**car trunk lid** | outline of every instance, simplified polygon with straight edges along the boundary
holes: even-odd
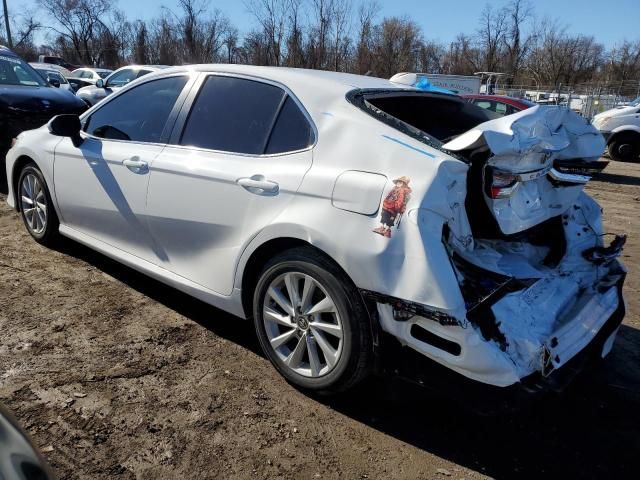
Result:
[[[559,107],[537,106],[518,113],[482,123],[443,145],[443,149],[459,153],[468,158],[481,151],[486,160],[482,167],[481,178],[474,181],[482,181],[483,200],[493,215],[502,234],[511,235],[524,231],[562,213],[575,202],[590,176],[606,166],[606,162],[597,161],[605,149],[605,142],[599,132],[584,119],[567,109]]]

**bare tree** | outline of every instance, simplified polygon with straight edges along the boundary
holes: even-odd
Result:
[[[487,71],[496,71],[500,70],[500,62],[503,57],[503,53],[501,49],[504,44],[508,30],[507,17],[507,11],[503,9],[496,10],[489,3],[481,13],[480,22],[480,26],[476,34],[478,45],[478,51],[481,64],[481,69]]]
[[[363,74],[372,71],[373,65],[373,50],[374,32],[375,28],[374,21],[380,10],[380,4],[375,1],[371,2],[365,1],[358,6],[358,21],[359,19],[356,53],[356,72]]]
[[[48,27],[59,36],[71,43],[75,51],[75,57],[82,62],[92,65],[96,63],[98,52],[93,51],[92,42],[103,24],[102,20],[111,12],[111,3],[100,0],[40,0],[40,4],[43,10],[54,20],[55,24]]]
[[[526,24],[533,16],[533,8],[528,0],[511,0],[506,9],[508,26],[504,39],[506,49],[505,56],[505,71],[511,75],[510,81],[512,81],[518,74],[524,60],[529,52],[533,39],[532,35],[525,34],[523,30]]]
[[[254,16],[262,28],[263,35],[267,42],[267,56],[269,65],[281,66],[283,55],[283,43],[285,35],[285,27],[290,0],[249,0],[246,4],[247,8]]]

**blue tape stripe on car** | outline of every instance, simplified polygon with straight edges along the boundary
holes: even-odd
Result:
[[[386,135],[381,135],[385,138],[401,145],[415,151],[423,154],[432,158],[436,158],[436,156],[426,151],[412,146],[396,138]]]

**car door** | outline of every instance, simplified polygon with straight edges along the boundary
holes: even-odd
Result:
[[[159,265],[217,293],[227,295],[232,292],[236,262],[246,242],[277,217],[292,199],[312,162],[311,146],[315,138],[313,125],[299,102],[284,88],[266,81],[225,75],[203,75],[199,89],[195,87],[181,114],[169,144],[152,164],[147,202],[147,216],[150,231],[166,258],[157,258]]]
[[[78,144],[69,138],[63,138],[55,149],[54,180],[55,192],[63,224],[141,258],[151,261],[162,254],[155,246],[149,234],[144,217],[150,165],[162,149],[179,108],[180,97],[189,81],[188,75],[183,74],[142,83],[105,102],[89,116],[83,119],[82,143]]]

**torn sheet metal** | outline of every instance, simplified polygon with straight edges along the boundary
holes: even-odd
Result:
[[[504,157],[504,161],[510,164],[514,172],[522,172],[539,168],[541,164],[547,163],[547,157],[551,154],[556,159],[580,158],[587,159],[598,159],[604,151],[605,145],[604,139],[598,131],[582,117],[563,107],[547,106],[536,106],[515,114],[488,121],[481,124],[445,144],[443,148],[453,151],[474,149],[487,145],[495,157]]]
[[[445,149],[453,151],[470,150],[488,147],[491,153],[483,172],[483,180],[485,184],[485,201],[496,219],[502,233],[509,235],[520,232],[560,214],[576,201],[584,185],[589,178],[583,175],[561,175],[562,182],[558,182],[559,175],[554,169],[554,162],[559,160],[576,159],[588,163],[596,161],[604,151],[605,143],[599,132],[583,118],[565,108],[549,106],[537,106],[518,113],[483,123],[444,145]],[[496,191],[492,189],[494,179],[503,180],[506,176],[513,182]]]
[[[500,272],[516,278],[527,278],[532,281],[528,287],[506,294],[491,306],[497,327],[504,336],[506,348],[505,352],[514,364],[519,376],[523,377],[537,371],[548,372],[563,365],[584,348],[618,307],[619,298],[614,284],[624,271],[613,255],[619,255],[621,240],[614,240],[613,248],[601,250],[611,251],[612,257],[607,257],[608,265],[596,262],[582,254],[594,245],[601,246],[603,234],[600,209],[594,200],[582,193],[575,204],[566,212],[563,224],[564,236],[567,242],[566,253],[559,264],[553,267],[545,265],[546,247],[533,245],[522,242],[510,242],[476,239],[474,252],[458,251],[460,255],[468,261],[494,272]]]

